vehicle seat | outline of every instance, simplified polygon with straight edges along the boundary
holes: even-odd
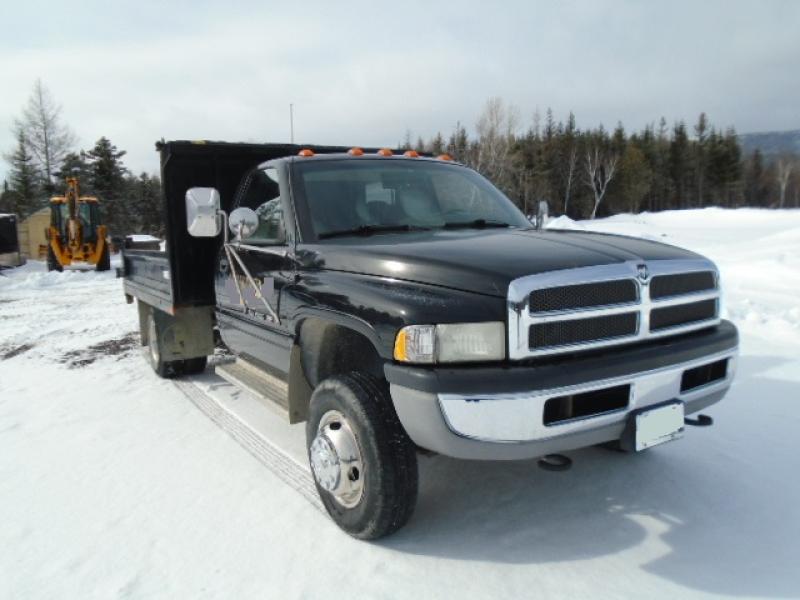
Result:
[[[412,225],[423,226],[440,226],[443,222],[440,206],[434,197],[424,190],[416,187],[400,188],[397,192],[398,205],[406,217],[405,221]]]

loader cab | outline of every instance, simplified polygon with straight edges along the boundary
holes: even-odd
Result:
[[[96,199],[92,197],[81,197],[76,204],[76,215],[81,225],[83,238],[83,243],[97,243],[97,229],[101,222],[98,203]],[[56,197],[51,200],[51,226],[57,230],[62,239],[68,239],[68,234],[66,229],[69,218],[69,207],[67,201],[62,197]]]

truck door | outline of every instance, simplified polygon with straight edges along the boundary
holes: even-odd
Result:
[[[281,294],[284,287],[291,284],[294,275],[284,223],[282,194],[277,169],[270,167],[253,171],[245,178],[237,194],[235,205],[251,208],[259,216],[259,225],[254,235],[243,240],[232,239],[227,252],[223,249],[220,254],[220,264],[216,279],[219,326],[224,342],[238,355],[256,360],[284,373],[288,373],[292,337],[281,312]]]

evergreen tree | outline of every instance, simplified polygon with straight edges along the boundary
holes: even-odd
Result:
[[[625,148],[621,162],[619,187],[620,191],[619,197],[622,202],[620,209],[632,213],[636,213],[640,211],[642,200],[649,191],[652,181],[652,172],[644,153],[635,144],[628,144]]]
[[[445,152],[445,143],[443,138],[440,132],[437,132],[432,141],[430,145],[430,150],[433,155],[437,156]]]
[[[677,208],[682,208],[688,206],[687,196],[688,192],[687,179],[688,181],[688,170],[690,162],[689,149],[689,141],[684,121],[679,121],[675,126],[673,130],[673,137],[669,149],[669,171],[672,182],[675,195],[674,204]]]
[[[767,176],[763,156],[760,150],[756,148],[749,159],[746,171],[744,186],[747,203],[754,206],[766,206],[768,203],[767,184],[766,186]]]
[[[10,196],[7,195],[6,201],[10,204],[11,212],[17,214],[22,220],[43,206],[45,202],[38,184],[39,178],[38,171],[35,165],[33,156],[29,153],[27,141],[23,131],[17,130],[17,146],[13,153],[5,157],[11,167],[10,174]]]
[[[89,165],[89,177],[90,189],[99,197],[105,221],[113,235],[124,235],[130,232],[133,221],[133,212],[127,202],[125,194],[126,190],[125,176],[128,171],[120,160],[127,152],[118,150],[107,137],[101,137],[86,155]]]
[[[131,206],[129,227],[127,233],[144,233],[163,238],[165,229],[162,214],[163,201],[160,182],[159,178],[143,172],[137,177],[129,176],[126,180],[126,200]]]
[[[695,134],[694,155],[694,159],[696,175],[696,184],[697,188],[696,197],[697,206],[705,206],[705,198],[704,189],[705,183],[707,155],[708,121],[705,113],[703,111],[699,116],[698,121],[694,128]]]
[[[18,194],[12,190],[11,190],[7,180],[3,180],[3,190],[0,194],[0,213],[5,213],[18,214],[17,206],[18,200]]]
[[[68,153],[64,158],[59,169],[55,174],[57,187],[63,186],[66,178],[74,176],[79,178],[82,193],[87,194],[93,194],[92,183],[91,168],[87,159],[87,154],[83,151]]]

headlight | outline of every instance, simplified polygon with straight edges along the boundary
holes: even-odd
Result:
[[[402,328],[397,335],[394,347],[394,357],[396,361],[412,363],[458,362],[502,360],[505,358],[505,325],[501,322],[428,325],[413,325]]]

